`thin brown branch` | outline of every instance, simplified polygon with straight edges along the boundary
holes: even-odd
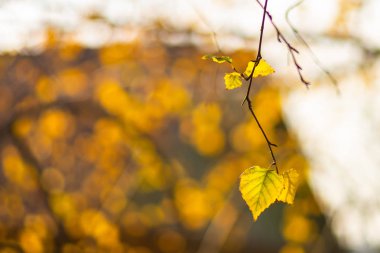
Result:
[[[259,128],[265,139],[272,158],[272,166],[275,166],[277,174],[279,172],[277,164],[277,163],[272,147],[277,147],[275,144],[270,141],[255,113],[252,106],[252,102],[249,96],[250,94],[251,89],[253,80],[253,74],[260,61],[262,58],[261,53],[263,37],[265,25],[265,21],[267,10],[268,0],[265,0],[265,3],[263,7],[263,12],[261,25],[260,32],[259,42],[257,55],[255,60],[251,62],[255,63],[253,67],[252,71],[248,77],[249,78],[243,78],[248,81],[249,81],[249,83],[245,97],[242,104],[246,102],[249,110]]]
[[[249,97],[249,96],[252,84],[253,74],[261,59],[262,58],[261,53],[262,43],[264,30],[265,26],[265,22],[267,9],[268,0],[265,0],[265,3],[263,7],[264,11],[263,12],[262,20],[261,24],[259,41],[258,50],[256,58],[254,62],[255,62],[253,69],[248,78],[249,80],[249,85],[247,91],[246,96],[243,102],[243,103],[250,98]]]
[[[272,166],[275,166],[277,174],[279,172],[276,159],[273,151],[272,147],[277,147],[277,145],[271,142],[270,141],[260,123],[257,117],[254,112],[252,107],[252,103],[250,99],[248,97],[247,102],[249,110],[254,118],[265,139],[268,147],[269,148],[272,159]]]
[[[290,43],[281,32],[278,27],[274,22],[272,17],[270,13],[267,11],[265,3],[264,5],[259,1],[261,0],[256,0],[257,3],[263,8],[264,12],[268,17],[272,25],[276,31],[277,36],[277,40],[281,43],[283,42],[287,46],[288,50],[291,55],[292,60],[297,70],[299,77],[301,81],[307,88],[310,84],[310,82],[306,81],[301,71],[302,69],[299,64],[295,55],[299,53]]]
[[[42,185],[41,180],[41,176],[43,171],[43,167],[25,142],[20,138],[16,135],[12,129],[13,121],[11,121],[7,127],[7,131],[8,135],[12,141],[12,142],[22,157],[26,162],[35,168],[38,175],[36,182],[38,186],[37,190],[40,195],[43,204],[47,211],[54,221],[56,226],[57,230],[55,237],[55,246],[59,249],[67,242],[71,242],[72,240],[66,232],[63,225],[61,221],[57,216],[51,206],[49,202],[49,194]],[[15,121],[18,118],[14,118]]]

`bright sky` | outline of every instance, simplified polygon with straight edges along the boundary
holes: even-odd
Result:
[[[349,74],[340,81],[341,95],[337,96],[335,91],[326,83],[322,86],[306,91],[300,89],[289,94],[285,101],[285,113],[289,124],[299,138],[303,151],[311,163],[310,182],[326,213],[330,215],[335,233],[339,236],[342,243],[361,252],[366,252],[373,247],[380,248],[380,200],[379,196],[380,188],[380,131],[380,117],[378,112],[380,108],[380,102],[379,98],[380,90],[380,60],[376,65],[367,71],[375,76],[371,83],[356,74]]]
[[[331,219],[333,229],[342,244],[347,247],[361,251],[380,247],[380,183],[380,113],[380,61],[366,71],[370,74],[363,78],[351,71],[365,60],[362,52],[353,41],[332,41],[321,37],[335,20],[338,0],[306,0],[291,15],[294,24],[310,38],[310,45],[326,67],[338,75],[341,88],[341,96],[337,96],[331,84],[321,81],[322,85],[312,86],[308,92],[298,82],[290,86],[300,86],[284,98],[284,113],[291,128],[298,136],[302,149],[310,160],[311,166],[310,182],[314,191],[323,205],[325,211]],[[14,0],[10,1],[4,0],[0,2],[0,52],[18,50],[25,48],[39,48],[45,39],[44,31],[47,26],[59,27],[68,36],[90,47],[99,47],[110,41],[119,40],[129,41],[137,37],[142,26],[147,27],[159,19],[178,29],[194,28],[197,32],[206,33],[216,32],[219,43],[224,51],[249,46],[240,37],[257,37],[261,13],[255,0],[180,0],[175,1],[159,0],[80,0]],[[348,28],[353,37],[361,39],[367,47],[379,49],[380,45],[380,34],[377,29],[380,25],[380,0],[366,0],[360,12],[352,13]],[[293,80],[297,80],[293,66],[289,65],[287,52],[282,45],[276,42],[273,29],[268,25],[263,55],[278,71],[279,75],[293,75]],[[269,10],[280,27],[290,39],[294,40],[284,20],[284,12],[296,1],[272,0],[269,5]],[[310,80],[316,80],[321,74],[307,53],[307,50],[303,50],[301,64]],[[111,22],[123,28],[111,28],[103,22],[86,20],[82,17],[93,13],[99,13]]]
[[[115,25],[127,25],[130,29],[149,26],[153,22],[160,19],[178,29],[193,27],[198,31],[208,33],[212,30],[222,37],[226,34],[238,36],[256,36],[258,32],[258,26],[261,16],[257,3],[253,0],[179,0],[175,1],[155,0],[146,0],[142,1],[132,0],[83,0],[79,1],[71,0],[37,0],[33,1],[23,0],[2,0],[0,4],[0,50],[13,50],[22,47],[33,47],[39,45],[43,40],[44,29],[50,25],[60,28],[67,33],[74,33],[78,40],[91,46],[100,46],[107,41],[110,30],[101,22],[89,22],[84,20],[84,16],[94,13],[99,13]],[[302,8],[302,12],[296,11],[294,16],[296,21],[302,19],[303,27],[311,32],[322,31],[332,23],[336,9],[335,1],[324,0],[314,1],[309,0]],[[292,3],[287,1],[278,1],[269,4],[272,13],[281,26],[284,26],[283,15],[287,7]],[[226,48],[242,46],[241,42],[236,45],[225,43]],[[323,5],[327,7],[322,11],[318,6]],[[93,33],[96,28],[97,32]]]

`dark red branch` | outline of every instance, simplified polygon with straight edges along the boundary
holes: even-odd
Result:
[[[266,141],[266,142],[271,154],[273,162],[272,161],[272,166],[275,166],[277,174],[278,173],[279,173],[277,165],[277,162],[274,153],[272,149],[272,147],[277,147],[277,145],[271,142],[270,141],[260,123],[258,119],[253,110],[251,101],[248,99],[247,98],[248,106],[248,107],[257,124],[263,135]]]
[[[277,26],[274,22],[271,15],[270,14],[267,10],[266,7],[266,1],[263,7],[262,2],[261,4],[260,0],[256,0],[259,5],[263,8],[264,12],[268,17],[272,25],[276,31],[277,36],[277,40],[281,43],[284,42],[287,47],[289,52],[291,55],[292,60],[297,70],[299,77],[301,81],[307,87],[307,89],[310,84],[310,82],[306,81],[301,72],[302,69],[299,64],[296,58],[296,54],[300,53],[289,43],[289,42],[281,32]]]

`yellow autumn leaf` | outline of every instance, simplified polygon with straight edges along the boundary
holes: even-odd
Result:
[[[259,76],[266,76],[275,72],[275,70],[263,59],[261,59],[259,63],[256,67],[253,76],[255,78]],[[246,76],[250,76],[255,64],[254,62],[250,61],[244,73]]]
[[[290,169],[282,174],[283,180],[283,188],[280,194],[277,199],[284,202],[289,204],[293,204],[294,199],[299,179],[299,173],[294,169]]]
[[[234,72],[233,73],[229,73],[225,74],[224,78],[225,82],[226,89],[231,90],[240,87],[242,85],[242,81],[240,73]]]
[[[268,207],[275,202],[280,193],[283,188],[283,177],[277,174],[275,170],[271,169],[262,168],[258,166],[254,166],[246,170],[241,174],[240,179],[240,186],[239,188],[243,198],[246,202],[250,209],[253,215],[254,220],[257,220],[258,216]]]
[[[229,62],[227,63],[232,63],[232,58],[228,56],[219,56],[209,55],[205,55],[201,58],[204,60],[206,60],[210,59],[214,61],[215,62],[220,63]]]

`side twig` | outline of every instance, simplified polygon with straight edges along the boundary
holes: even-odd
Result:
[[[266,7],[266,1],[264,5],[259,1],[261,0],[256,0],[257,3],[263,8],[264,12],[268,17],[269,18],[272,25],[276,31],[278,43],[279,41],[280,43],[284,42],[291,56],[293,62],[297,70],[299,77],[301,81],[307,88],[310,84],[310,82],[306,81],[301,72],[302,68],[298,62],[295,54],[299,54],[299,51],[290,44],[290,43],[281,32],[276,24],[275,24],[271,15],[267,10]]]

